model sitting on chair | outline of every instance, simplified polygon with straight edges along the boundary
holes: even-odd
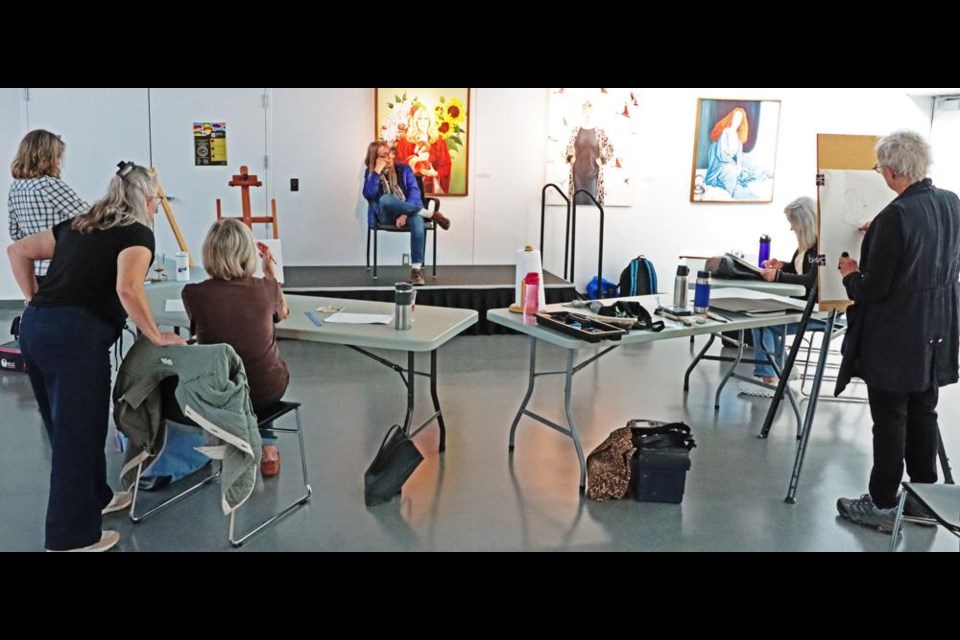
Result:
[[[202,248],[204,267],[211,278],[202,283],[186,285],[181,295],[191,324],[191,332],[195,333],[200,344],[230,344],[243,361],[249,385],[254,412],[259,416],[281,400],[289,384],[289,372],[277,349],[275,324],[289,316],[289,310],[274,271],[274,262],[268,246],[256,243],[250,229],[237,219],[222,219],[215,223],[208,233]],[[263,444],[260,473],[265,477],[275,477],[280,471],[279,453],[274,443],[276,439],[269,431],[269,425],[260,425]],[[263,259],[265,278],[252,277],[257,265],[258,250]]]
[[[410,282],[415,285],[425,285],[422,272],[425,250],[425,240],[424,219],[433,219],[440,228],[448,230],[451,221],[438,211],[432,212],[423,207],[422,195],[412,169],[406,164],[397,163],[389,146],[380,140],[369,145],[367,154],[363,196],[369,202],[368,223],[372,228],[375,224],[394,225],[401,230],[409,228],[411,235],[412,268]]]

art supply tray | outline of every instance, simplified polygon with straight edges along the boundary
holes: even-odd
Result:
[[[583,315],[567,312],[540,312],[536,317],[538,324],[561,332],[574,338],[591,343],[595,343],[605,340],[620,340],[627,331]]]

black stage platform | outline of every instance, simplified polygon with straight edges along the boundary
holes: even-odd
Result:
[[[514,265],[472,266],[459,266],[439,265],[436,278],[432,277],[429,265],[424,270],[425,286],[418,287],[417,303],[430,306],[472,309],[479,311],[480,320],[471,333],[479,335],[502,333],[504,328],[486,321],[486,310],[509,307],[514,301],[514,282],[516,269]],[[394,298],[394,283],[406,281],[411,273],[409,267],[380,265],[378,271],[379,277],[376,281],[365,267],[284,267],[284,291],[291,294],[338,298],[392,302]],[[547,304],[569,302],[577,297],[574,285],[550,273],[544,272]]]

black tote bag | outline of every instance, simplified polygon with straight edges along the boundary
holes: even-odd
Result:
[[[370,507],[388,502],[399,493],[404,483],[422,461],[423,457],[412,441],[399,425],[394,425],[387,433],[374,459],[364,474],[365,504]]]

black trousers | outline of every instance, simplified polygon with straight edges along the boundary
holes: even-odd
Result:
[[[38,308],[28,307],[24,313],[21,328],[21,345],[31,383],[52,445],[50,491],[47,509],[45,544],[47,550],[66,550],[82,548],[101,540],[101,511],[113,498],[113,491],[107,483],[105,448],[111,408],[110,348],[117,339],[119,331],[89,310],[65,307]]]
[[[870,480],[869,491],[875,505],[881,508],[891,508],[897,506],[899,490],[905,467],[911,482],[932,484],[937,482],[937,455],[939,444],[938,416],[936,410],[939,398],[939,388],[935,386],[921,393],[903,393],[877,390],[868,386],[869,404],[874,423],[873,432],[873,467]]]

